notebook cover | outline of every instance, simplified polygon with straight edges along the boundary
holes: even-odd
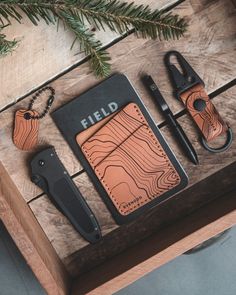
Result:
[[[112,76],[53,112],[52,116],[59,129],[88,174],[102,198],[118,224],[121,224],[130,221],[147,209],[162,202],[182,189],[187,185],[187,177],[182,167],[167,144],[158,128],[136,92],[125,75],[117,74]],[[149,202],[133,212],[127,215],[123,215],[118,211],[101,182],[94,171],[91,165],[84,155],[84,154],[76,140],[78,134],[99,122],[104,118],[114,113],[123,108],[131,102],[137,104],[150,128],[153,133],[159,142],[180,178],[179,184],[167,191],[157,198],[153,202]]]

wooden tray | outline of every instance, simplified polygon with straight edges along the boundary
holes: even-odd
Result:
[[[31,154],[17,150],[11,139],[13,114],[17,109],[27,106],[30,99],[30,95],[11,106],[7,106],[0,114],[1,129],[0,136],[0,217],[22,253],[48,294],[112,294],[150,271],[224,230],[236,223],[235,197],[236,191],[235,179],[236,169],[236,141],[228,151],[217,155],[211,154],[200,147],[197,131],[192,121],[183,109],[183,105],[173,97],[171,88],[163,62],[164,53],[171,49],[179,50],[193,66],[206,83],[208,92],[222,115],[229,123],[236,134],[235,102],[236,92],[235,76],[236,72],[235,56],[236,34],[235,21],[236,14],[234,4],[231,0],[206,2],[202,0],[197,2],[185,1],[174,9],[179,13],[188,17],[190,21],[190,28],[185,38],[174,42],[161,42],[137,39],[130,35],[109,48],[114,70],[124,72],[135,86],[165,137],[189,175],[190,183],[185,190],[130,224],[118,227],[114,221],[77,160],[57,129],[50,116],[40,122],[40,149],[46,145],[51,144],[55,146],[59,156],[98,218],[104,237],[103,241],[96,245],[90,245],[79,236],[68,222],[37,187],[30,182],[27,167]],[[196,167],[186,159],[177,145],[166,124],[140,81],[140,77],[143,71],[152,75],[176,116],[191,140],[199,156],[200,165]],[[88,64],[84,63],[50,83],[58,91],[54,107],[58,107],[97,83],[88,69]]]

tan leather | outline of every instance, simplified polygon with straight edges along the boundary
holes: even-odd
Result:
[[[13,135],[13,141],[14,143],[19,149],[24,150],[30,150],[37,145],[38,141],[39,120],[33,119],[25,119],[24,116],[27,112],[28,113],[33,116],[37,116],[39,114],[35,111],[29,110],[18,110],[15,114],[14,130]]]
[[[76,135],[76,141],[80,146],[90,137],[97,131],[113,117],[117,112],[115,112],[108,116],[103,119],[90,127],[83,131]]]
[[[103,127],[91,137],[82,145],[82,151],[88,151],[89,149],[89,154],[91,154],[93,159],[93,166],[95,166],[116,148],[122,143],[136,130],[143,124],[145,123],[143,116],[140,116],[141,113],[136,111],[137,108],[136,105],[132,103],[126,107],[115,116]]]
[[[138,106],[133,103],[132,102],[117,114],[82,145],[82,150],[111,199],[120,214],[127,215],[153,200],[180,183],[180,177],[171,163],[155,135],[151,129]]]
[[[186,91],[180,95],[180,96],[188,111],[192,117],[202,133],[204,137],[207,141],[213,140],[215,138],[228,130],[228,126],[223,120],[213,104],[210,99],[205,90],[203,85],[197,83],[197,85]],[[206,108],[202,111],[197,111],[194,107],[194,103],[197,99],[203,99],[206,103]]]

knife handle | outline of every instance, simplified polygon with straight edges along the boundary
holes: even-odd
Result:
[[[70,177],[68,173],[56,154],[54,149],[50,148],[50,149],[45,150],[38,154],[36,156],[31,163],[32,171],[32,175],[31,180],[45,192],[56,206],[69,220],[74,227],[85,239],[91,243],[98,242],[101,238],[101,232],[97,221],[92,211],[89,207],[82,195]]]
[[[101,237],[100,230],[96,219],[94,215],[84,199],[80,192],[74,184],[72,180],[66,176],[65,177],[57,181],[51,191],[49,191],[50,196],[63,213],[67,217],[78,232],[87,240],[91,243],[96,243]]]

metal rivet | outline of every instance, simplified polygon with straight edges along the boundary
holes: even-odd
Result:
[[[38,162],[40,166],[44,166],[45,165],[45,161],[43,160],[39,160],[39,162]]]
[[[206,107],[206,101],[201,98],[197,98],[194,102],[193,105],[194,109],[200,112],[202,112]]]
[[[28,112],[24,114],[24,119],[29,120],[31,119],[31,116],[29,112]]]

